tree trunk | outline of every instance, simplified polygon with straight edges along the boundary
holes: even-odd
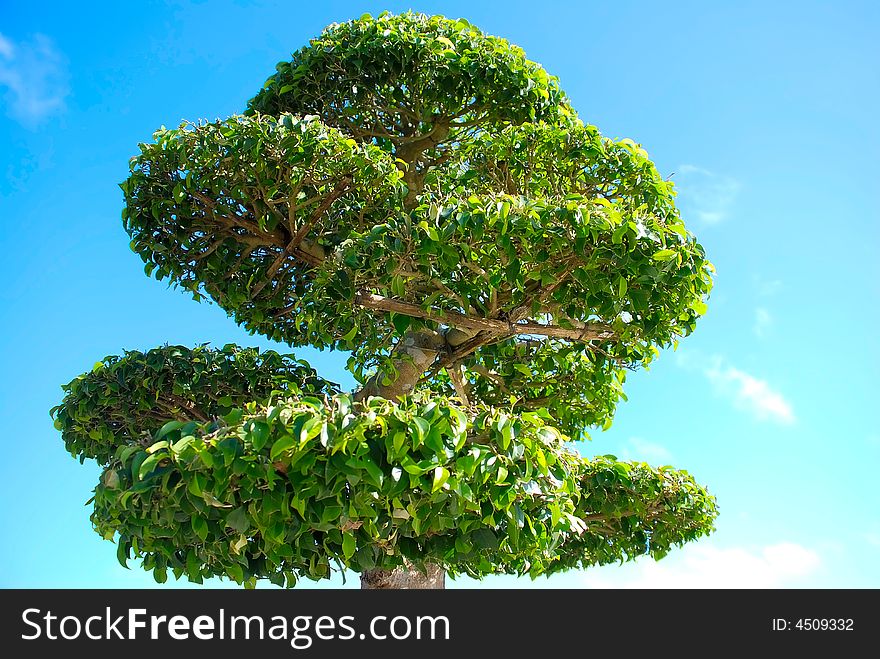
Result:
[[[394,364],[397,374],[393,381],[384,385],[385,375],[381,372],[375,373],[354,395],[355,400],[361,401],[371,396],[378,396],[392,400],[410,393],[426,370],[432,365],[439,354],[444,353],[451,347],[459,346],[478,332],[451,329],[444,334],[432,330],[424,329],[414,332],[410,332],[400,339],[392,353],[395,357]],[[409,565],[391,570],[367,570],[361,574],[361,589],[445,589],[445,570],[434,564],[427,564],[425,574]]]
[[[434,564],[427,564],[425,574],[411,566],[402,567],[391,570],[369,570],[362,573],[360,578],[362,589],[445,589],[445,571],[440,567]]]
[[[408,333],[399,340],[392,353],[397,374],[396,378],[388,384],[383,384],[386,375],[380,371],[370,378],[354,395],[355,400],[359,401],[372,396],[378,396],[391,400],[409,394],[418,382],[424,372],[431,366],[438,354],[446,349],[446,340],[442,334],[428,329]]]

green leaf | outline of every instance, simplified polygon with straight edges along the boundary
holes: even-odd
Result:
[[[299,444],[303,444],[316,437],[321,433],[323,421],[320,417],[311,417],[305,421],[300,432]]]
[[[250,527],[250,520],[246,510],[244,507],[237,507],[226,516],[226,525],[232,528],[239,533],[245,533]]]
[[[281,454],[291,449],[296,445],[297,441],[292,435],[285,435],[274,442],[270,451],[270,458],[275,461]]]
[[[155,436],[153,439],[157,441],[161,439],[166,435],[171,432],[178,429],[184,425],[184,422],[175,420],[165,423]]]
[[[451,40],[444,36],[440,36],[436,38],[437,41],[442,43],[452,50],[455,50],[455,46]]]
[[[355,553],[356,549],[356,542],[355,537],[351,533],[345,532],[343,535],[342,547],[343,553],[346,559],[350,559]]]
[[[432,486],[432,493],[436,492],[442,488],[449,478],[450,474],[449,470],[444,467],[436,467],[434,470]]]
[[[199,451],[199,457],[206,467],[211,468],[214,466],[214,457],[210,449],[207,448]]]
[[[392,323],[398,335],[403,336],[411,325],[413,318],[404,314],[392,314]]]
[[[384,479],[384,473],[368,454],[362,458],[350,458],[346,464],[355,469],[361,469],[366,471],[373,483],[380,487]]]
[[[187,484],[187,491],[196,497],[201,498],[203,497],[203,483],[202,481],[205,477],[197,473],[192,475]]]
[[[226,571],[230,578],[234,580],[237,583],[242,583],[244,580],[244,574],[242,566],[236,563],[234,563],[229,565],[226,569]]]
[[[208,522],[202,517],[195,516],[191,518],[191,523],[193,530],[202,541],[206,540],[209,530]]]
[[[261,451],[268,441],[270,434],[270,429],[267,423],[260,421],[252,421],[250,429],[250,438],[255,450]]]
[[[167,455],[163,454],[155,454],[153,455],[149,455],[140,465],[138,469],[138,479],[142,480],[156,468],[163,459],[167,459]]]
[[[171,446],[171,450],[174,455],[179,455],[189,446],[195,441],[195,437],[192,435],[187,435],[176,442]]]
[[[660,250],[653,254],[652,259],[656,261],[668,261],[676,258],[677,254],[676,250],[666,249],[664,250]]]
[[[201,564],[195,551],[191,549],[187,552],[186,563],[186,569],[188,577],[192,579],[199,576],[201,571]]]
[[[127,564],[127,560],[129,559],[129,553],[131,548],[131,544],[126,538],[120,537],[117,544],[117,559],[121,566],[127,569],[130,569]]]
[[[346,342],[351,342],[355,337],[357,333],[358,329],[357,324],[351,326],[351,328],[346,334],[342,336],[342,340]]]
[[[426,437],[430,430],[430,423],[423,418],[417,416],[412,419],[409,425],[410,430],[415,434],[418,446],[424,444],[425,437]]]
[[[164,440],[155,443],[148,447],[146,450],[148,454],[153,454],[159,451],[167,449],[169,446],[169,442]]]
[[[471,539],[478,548],[486,550],[494,550],[498,548],[499,544],[497,536],[491,530],[483,528],[485,529],[478,529],[471,534]]]

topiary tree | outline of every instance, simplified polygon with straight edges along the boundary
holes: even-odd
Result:
[[[486,35],[465,21],[406,13],[334,24],[278,68],[240,117],[159,130],[153,143],[142,144],[124,184],[123,221],[147,272],[218,304],[248,330],[287,344],[350,351],[348,367],[361,386],[347,394],[290,356],[244,348],[168,347],[107,358],[66,386],[66,397],[52,412],[70,453],[105,466],[94,496],[93,526],[106,539],[116,539],[122,564],[134,554],[161,583],[169,571],[194,581],[218,575],[252,587],[259,578],[290,587],[300,578],[325,579],[335,567],[360,573],[364,588],[443,587],[445,574],[547,574],[647,555],[657,557],[712,530],[716,501],[685,472],[603,456],[587,460],[569,447],[592,427],[609,427],[627,373],[692,331],[711,287],[711,265],[675,210],[673,189],[634,141],[612,141],[579,120],[555,79],[504,39]]]

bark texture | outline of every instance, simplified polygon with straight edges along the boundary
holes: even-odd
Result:
[[[445,589],[445,571],[439,566],[432,564],[427,564],[425,573],[411,567],[403,567],[392,570],[369,570],[361,574],[361,589]]]
[[[390,384],[382,384],[388,375],[380,371],[370,378],[354,396],[355,400],[362,400],[372,396],[379,396],[391,400],[410,393],[426,370],[432,365],[438,354],[446,350],[446,341],[441,333],[429,330],[422,330],[417,332],[410,332],[401,339],[395,347],[392,354],[397,375]]]

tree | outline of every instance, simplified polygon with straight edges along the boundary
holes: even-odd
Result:
[[[628,139],[613,141],[579,119],[555,79],[504,39],[486,35],[465,21],[407,13],[335,24],[277,68],[241,116],[159,130],[134,159],[123,187],[125,228],[148,273],[216,303],[247,329],[286,344],[350,351],[348,366],[361,386],[348,394],[291,356],[228,345],[220,350],[169,346],[107,358],[66,386],[66,397],[52,412],[69,452],[105,466],[94,496],[93,526],[106,539],[116,539],[122,564],[134,554],[161,583],[169,570],[194,581],[219,574],[249,587],[262,578],[290,587],[300,578],[325,579],[335,567],[360,573],[363,587],[442,587],[446,574],[545,574],[650,555],[655,557],[713,530],[716,502],[687,472],[602,456],[587,460],[571,447],[593,427],[609,427],[628,370],[647,365],[659,352],[693,330],[711,287],[712,266],[676,211],[672,183],[663,179],[640,146]]]

